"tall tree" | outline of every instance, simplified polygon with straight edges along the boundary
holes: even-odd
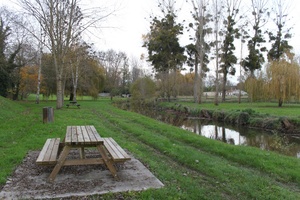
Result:
[[[270,31],[268,31],[269,37],[269,41],[272,42],[272,46],[268,53],[268,59],[269,61],[276,60],[278,61],[282,55],[286,52],[291,52],[289,51],[293,48],[288,43],[288,39],[292,38],[290,32],[289,34],[290,28],[286,28],[287,23],[286,25],[288,14],[288,4],[283,0],[274,0],[273,3],[274,6],[271,13],[271,16],[274,16],[273,20],[276,26],[277,30],[276,34]]]
[[[237,62],[237,58],[234,51],[235,50],[234,39],[239,37],[240,36],[239,31],[239,29],[235,27],[236,23],[236,18],[239,12],[239,8],[240,6],[241,0],[226,0],[226,6],[227,14],[226,18],[223,23],[225,28],[224,32],[225,38],[222,45],[221,62],[222,64],[220,65],[221,69],[220,71],[223,73],[222,95],[222,101],[224,102],[225,101],[226,91],[227,78],[228,74],[235,75],[236,70],[234,66]]]
[[[142,69],[142,61],[134,57],[133,56],[130,60],[130,65],[132,68],[131,79],[132,77],[131,81],[132,83],[136,81],[139,77],[140,78],[144,76],[144,73]]]
[[[195,55],[193,60],[189,59],[189,65],[193,64],[195,67],[194,93],[194,99],[195,103],[201,103],[201,99],[203,91],[203,78],[205,75],[205,73],[210,70],[206,67],[209,62],[208,57],[209,50],[210,52],[210,45],[206,42],[205,38],[208,34],[212,32],[212,29],[208,26],[211,16],[207,10],[209,1],[205,0],[190,0],[193,7],[192,15],[196,23],[189,23],[189,27],[194,29],[195,33],[194,39],[195,43],[188,46],[188,53],[190,57],[194,54]],[[200,65],[200,70],[199,68]]]
[[[77,43],[73,45],[72,44],[71,48],[66,57],[67,68],[66,71],[68,73],[67,76],[69,76],[71,80],[71,84],[70,101],[77,101],[77,94],[78,82],[79,78],[81,75],[84,67],[85,67],[84,63],[87,61],[89,52],[88,51],[89,47],[87,44],[83,43]]]
[[[214,51],[215,57],[215,68],[216,66],[215,75],[216,73],[215,82],[215,92],[214,103],[215,105],[219,105],[219,69],[220,47],[219,45],[220,41],[219,37],[220,39],[219,33],[220,35],[220,22],[222,10],[223,6],[221,5],[220,0],[214,0],[212,6],[213,4],[212,9],[214,24],[214,31],[213,31],[215,39],[214,40],[213,45],[214,43],[215,53]]]
[[[40,25],[45,33],[46,40],[45,46],[50,50],[54,65],[56,76],[56,89],[57,87],[56,96],[57,94],[56,108],[59,109],[63,107],[64,88],[64,84],[66,56],[72,44],[77,41],[83,32],[92,26],[96,26],[98,22],[110,15],[112,13],[105,14],[101,11],[95,12],[95,9],[87,9],[88,13],[83,12],[80,7],[79,0],[19,0],[24,10],[28,16],[32,16]],[[38,41],[41,38],[31,30],[27,29]]]
[[[265,46],[261,45],[266,42],[264,38],[263,32],[262,30],[263,26],[267,23],[267,12],[268,0],[251,0],[251,13],[253,18],[248,20],[250,25],[251,23],[253,35],[251,38],[248,42],[248,49],[249,53],[247,57],[244,59],[243,64],[245,71],[250,71],[250,76],[254,77],[254,73],[256,69],[257,70],[261,69],[262,65],[263,64],[265,60],[262,52],[266,52],[267,50]]]
[[[128,58],[126,53],[124,52],[115,52],[117,51],[111,49],[105,52],[99,52],[99,61],[101,65],[105,68],[105,78],[106,82],[104,90],[105,92],[109,92],[111,96],[111,98],[116,95],[116,94],[121,93],[122,77],[122,70],[123,66],[128,65]]]
[[[23,66],[23,59],[22,55],[18,55],[22,48],[22,40],[24,35],[21,35],[22,31],[14,24],[12,19],[20,19],[16,16],[13,13],[3,8],[0,8],[0,78],[1,82],[0,87],[0,95],[7,97],[8,96],[15,100],[18,98],[19,87],[20,81],[20,77],[19,73],[20,71],[20,67]]]
[[[180,46],[178,36],[182,34],[183,27],[180,23],[176,23],[176,17],[174,9],[174,2],[170,0],[168,4],[164,3],[160,4],[162,12],[164,15],[160,20],[158,17],[154,17],[151,23],[150,28],[150,32],[147,38],[144,42],[143,46],[148,49],[148,60],[152,65],[155,71],[160,75],[159,77],[163,86],[165,92],[164,97],[167,97],[170,101],[170,97],[175,87],[176,83],[176,79],[168,79],[168,75],[172,72],[173,73],[177,70],[181,70],[182,66],[186,59],[186,57],[184,54],[184,48]]]
[[[5,97],[7,96],[7,92],[9,80],[9,75],[7,71],[7,63],[8,65],[5,55],[5,51],[7,44],[7,39],[10,33],[10,28],[4,24],[2,17],[0,17],[0,95]]]

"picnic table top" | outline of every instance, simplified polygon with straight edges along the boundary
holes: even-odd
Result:
[[[65,140],[65,145],[89,145],[96,145],[103,144],[103,139],[102,139],[97,131],[94,126],[90,125],[86,126],[67,126],[67,128]]]

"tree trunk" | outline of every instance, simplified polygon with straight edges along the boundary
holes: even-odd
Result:
[[[198,61],[196,60],[198,60],[196,57],[195,66],[195,70],[194,85],[194,102],[197,103],[199,102],[199,89],[200,91],[199,86],[199,81],[198,66]]]
[[[63,93],[63,89],[62,86],[63,88],[62,78],[60,77],[58,77],[57,82],[57,96],[56,107],[57,109],[61,109],[63,106],[63,98],[64,100],[63,96],[64,97]]]
[[[225,102],[226,96],[226,88],[227,78],[227,74],[226,73],[222,73],[224,74],[223,78],[222,93],[222,102]]]
[[[281,107],[282,107],[283,101],[281,97],[280,97],[278,102],[278,106]]]

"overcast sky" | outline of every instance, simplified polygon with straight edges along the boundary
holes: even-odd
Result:
[[[116,28],[108,28],[104,29],[99,33],[97,38],[93,38],[93,42],[98,50],[103,50],[112,49],[126,52],[129,57],[134,56],[139,58],[142,53],[147,53],[146,49],[141,47],[143,42],[142,39],[142,34],[145,34],[149,31],[150,21],[149,17],[154,13],[160,13],[157,4],[157,0],[108,0],[104,1],[96,0],[82,0],[82,2],[87,3],[91,2],[91,5],[96,5],[103,2],[106,2],[112,5],[117,4],[118,11],[115,16],[108,19],[107,24]],[[288,25],[293,26],[292,33],[294,38],[289,41],[294,48],[294,50],[299,56],[300,50],[300,1],[298,0],[294,0],[290,9],[291,11],[289,14],[291,21]],[[187,16],[189,16],[189,4],[184,0],[177,0],[177,7],[183,9],[177,13],[181,16],[181,20]],[[6,5],[10,6],[12,2],[17,0],[1,0],[0,5]],[[180,37],[188,38],[188,36],[186,35]]]
[[[111,0],[109,1],[122,2],[121,8],[116,17],[111,19],[111,23],[119,28],[111,29],[107,29],[103,31],[103,40],[99,42],[99,48],[112,48],[116,50],[124,51],[131,55],[139,56],[141,53],[146,52],[146,49],[141,47],[142,43],[142,34],[146,34],[149,30],[150,22],[150,16],[154,13],[161,14],[159,9],[157,5],[157,0]],[[288,23],[289,27],[293,27],[292,31],[293,37],[289,42],[294,47],[294,51],[298,54],[300,54],[300,0],[291,0],[292,4],[289,15],[291,19]],[[177,12],[181,21],[186,18],[190,16],[190,5],[184,0],[177,0],[177,6],[182,10]],[[180,36],[182,40],[187,41],[188,36],[186,35],[184,36]],[[269,23],[273,23],[270,19]],[[268,39],[267,35],[266,37],[267,41]]]

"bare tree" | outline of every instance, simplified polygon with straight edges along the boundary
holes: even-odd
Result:
[[[202,79],[204,75],[203,72],[209,71],[208,70],[206,64],[209,62],[206,54],[209,50],[209,45],[206,43],[205,38],[206,35],[211,32],[211,30],[207,25],[210,19],[208,18],[212,17],[208,14],[207,8],[208,10],[208,0],[191,0],[191,3],[193,7],[192,15],[195,21],[195,48],[196,52],[195,65],[195,70],[194,93],[194,99],[196,103],[201,103],[201,98],[203,90],[203,81]],[[193,27],[193,24],[191,22],[190,27]],[[198,64],[200,67],[200,69],[198,69]]]
[[[105,68],[106,83],[105,90],[106,92],[110,92],[111,96],[112,97],[121,91],[119,91],[119,90],[122,83],[122,76],[121,78],[122,72],[122,68],[126,65],[127,65],[128,60],[127,56],[125,52],[117,52],[113,50],[109,50],[106,52],[101,52],[99,53],[99,57],[101,65]]]
[[[80,8],[80,0],[18,0],[24,10],[25,14],[34,18],[42,28],[46,38],[44,46],[48,48],[51,52],[56,74],[57,96],[56,108],[59,109],[63,107],[64,87],[63,89],[64,75],[66,66],[66,62],[65,58],[73,43],[77,41],[84,31],[91,27],[97,26],[97,23],[108,17],[112,12],[107,13],[99,12],[90,9],[85,12]],[[27,29],[37,40],[41,40],[39,36],[31,30]]]
[[[142,69],[142,64],[141,60],[140,60],[137,58],[132,57],[130,60],[130,64],[132,68],[131,70],[132,72],[131,71],[132,77],[132,83],[136,81],[137,79],[142,77],[144,74],[143,70]]]
[[[220,23],[222,8],[222,2],[219,1],[221,0],[214,0],[213,5],[213,9],[212,7],[213,12],[214,26],[214,33],[215,39],[214,43],[215,49],[215,55],[216,69],[215,74],[216,72],[215,87],[215,95],[214,104],[217,105],[219,104],[218,95],[219,97],[219,66],[220,50],[219,43],[220,43],[219,39]]]

